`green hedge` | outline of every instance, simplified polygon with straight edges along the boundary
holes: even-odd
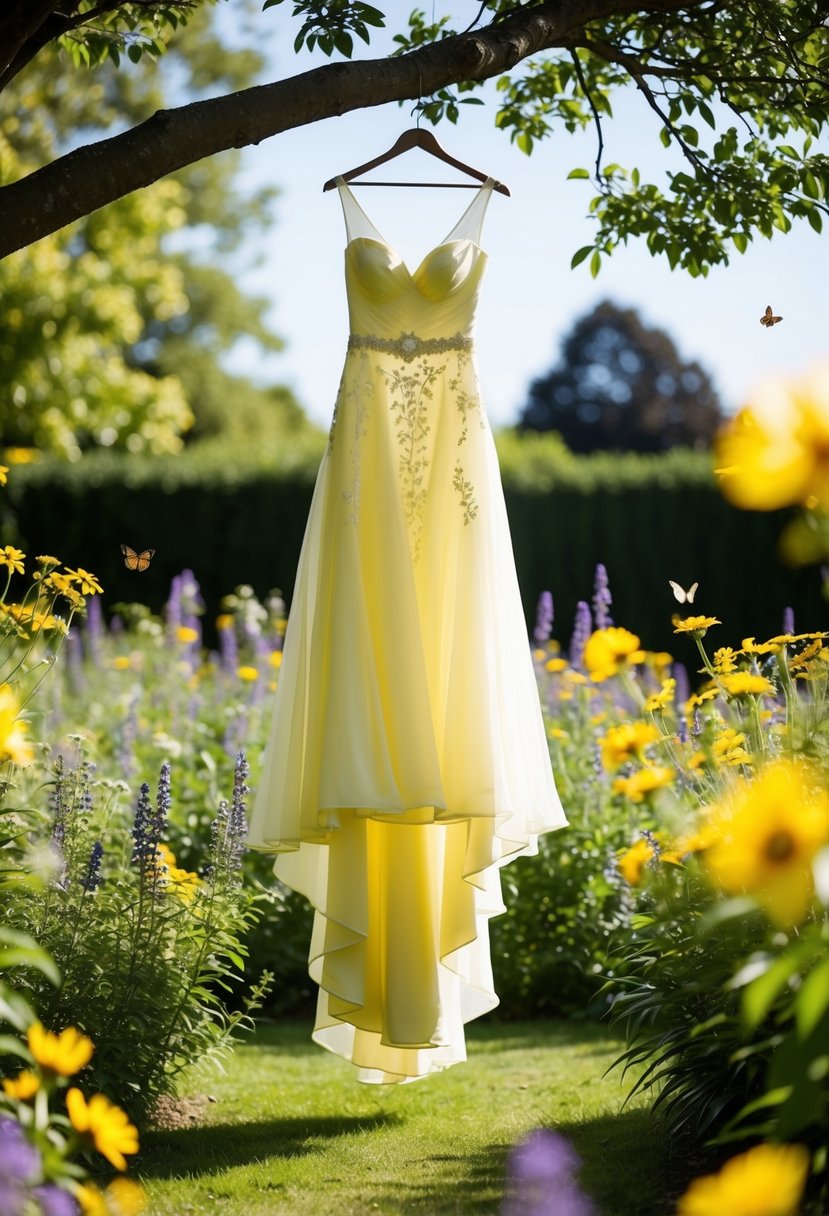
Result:
[[[673,636],[669,617],[676,608],[666,580],[701,583],[693,609],[715,614],[724,624],[711,641],[732,644],[747,635],[768,636],[780,631],[784,606],[794,607],[798,628],[816,629],[826,617],[817,569],[785,569],[774,553],[786,514],[741,512],[729,506],[719,495],[707,456],[678,450],[659,456],[603,454],[575,459],[551,437],[520,438],[509,431],[498,438],[517,567],[529,625],[541,590],[552,590],[556,606],[555,635],[566,645],[577,600],[590,598],[595,564],[603,561],[609,573],[615,621],[635,630],[648,648],[667,649],[696,663],[692,646]],[[289,600],[323,439],[317,436],[299,450],[238,452],[223,444],[203,444],[178,457],[147,459],[97,452],[72,465],[48,461],[13,467],[0,504],[0,543],[16,543],[32,554],[50,553],[96,573],[106,590],[105,604],[137,599],[160,611],[173,576],[187,566],[195,572],[207,604],[205,636],[209,640],[220,598],[242,582],[250,583],[260,596],[278,586]],[[134,548],[155,547],[158,551],[147,574],[130,574],[124,567],[119,547],[123,541]]]

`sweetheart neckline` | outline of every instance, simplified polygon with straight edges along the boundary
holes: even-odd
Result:
[[[385,248],[398,259],[398,263],[406,273],[409,279],[417,286],[417,277],[426,263],[439,249],[458,244],[469,244],[476,248],[483,257],[487,257],[486,252],[478,242],[471,238],[457,238],[441,241],[425,254],[415,269],[411,271],[402,256],[395,247],[385,240],[366,236],[357,236],[348,241],[345,247],[345,253],[355,244],[359,242],[365,242]]]

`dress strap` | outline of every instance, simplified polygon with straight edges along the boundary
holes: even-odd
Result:
[[[343,209],[348,243],[358,238],[369,238],[385,244],[384,238],[365,213],[342,176],[335,178]]]
[[[494,178],[487,178],[486,182],[475,195],[471,203],[458,222],[445,239],[445,241],[461,240],[468,239],[479,245],[485,213],[490,200],[495,182]]]

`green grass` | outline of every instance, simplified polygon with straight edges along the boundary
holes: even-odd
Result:
[[[660,1216],[673,1210],[665,1194],[676,1190],[663,1132],[639,1100],[621,1110],[626,1090],[617,1072],[602,1076],[623,1045],[600,1026],[554,1022],[503,1025],[484,1022],[468,1027],[469,1061],[424,1081],[396,1088],[360,1085],[348,1064],[311,1044],[307,1025],[260,1025],[254,1038],[237,1047],[224,1075],[194,1072],[181,1093],[207,1092],[215,1096],[199,1126],[146,1133],[130,1174],[144,1180],[150,1199],[149,1216],[380,1216],[403,1213],[497,1216],[503,1190],[505,1157],[512,1144],[539,1125],[557,1129],[571,1139],[583,1161],[582,1181],[604,1216]]]

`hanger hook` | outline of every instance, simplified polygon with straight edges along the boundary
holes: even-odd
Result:
[[[418,101],[413,111],[416,113],[416,129],[420,129],[420,123],[422,115],[423,100],[422,95],[422,75],[419,61],[416,61],[416,65],[418,74],[419,92]]]

